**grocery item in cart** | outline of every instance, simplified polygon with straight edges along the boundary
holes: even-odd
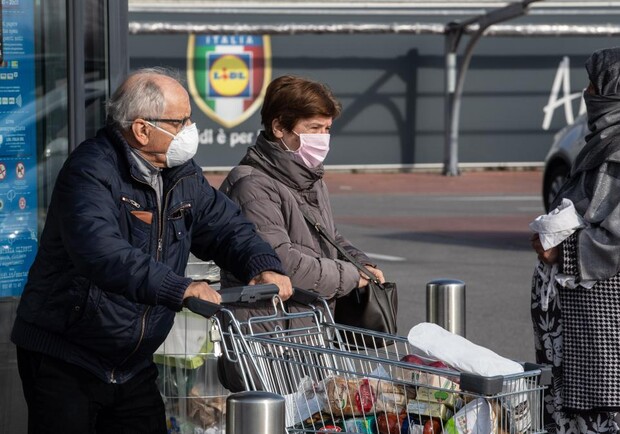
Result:
[[[376,418],[377,422],[378,434],[400,434],[403,421],[407,419],[407,414],[404,412],[398,413],[382,412],[378,413]]]
[[[293,393],[284,395],[286,412],[286,422],[287,426],[291,426],[305,420],[311,422],[313,417],[318,414],[322,409],[326,407],[326,395],[325,390],[320,382],[318,383],[313,382],[311,378],[306,376],[301,379],[298,385],[297,390]]]
[[[332,412],[338,415],[351,416],[359,416],[369,414],[373,409],[376,399],[375,393],[368,380],[369,379],[348,379],[338,376],[328,378],[325,382],[325,388],[327,392],[327,400],[329,408]]]
[[[410,415],[409,418],[404,420],[401,430],[401,434],[440,434],[442,431],[442,422],[434,418],[426,419],[421,419],[416,416]]]
[[[408,400],[406,395],[397,391],[393,391],[383,390],[379,389],[379,391],[376,396],[376,400],[375,409],[376,412],[385,411],[383,412],[399,413],[405,410],[407,405]]]
[[[455,413],[449,407],[441,403],[420,401],[416,399],[417,400],[409,400],[407,407],[407,413],[420,416],[418,417],[430,417],[442,420],[448,420]]]
[[[333,419],[329,413],[321,412],[317,412],[310,417],[302,421],[297,423],[293,426],[294,432],[340,432],[344,431],[344,420],[337,418]]]
[[[388,375],[383,368],[374,370],[371,374],[374,376],[384,377],[384,379],[369,378],[368,380],[376,398],[374,412],[381,412],[400,413],[406,409],[408,399],[416,397],[416,392],[414,387],[405,387],[404,385],[395,383]]]
[[[364,417],[358,417],[346,419],[344,422],[344,431],[348,433],[373,434],[375,434],[375,429],[376,424],[375,420],[375,416],[368,416]]]
[[[342,428],[336,425],[326,425],[319,429],[317,430],[320,432],[342,432]]]
[[[190,419],[196,421],[197,426],[202,427],[214,427],[219,425],[225,419],[226,401],[226,396],[221,396],[204,398],[200,392],[194,389],[190,393],[190,397],[188,400],[188,415]]]
[[[483,398],[478,398],[468,403],[451,418],[445,425],[444,430],[444,434],[498,434],[497,414],[490,402]]]
[[[412,347],[423,356],[442,360],[453,368],[463,372],[470,373],[486,377],[518,375],[524,372],[523,366],[517,362],[507,359],[484,347],[475,344],[463,337],[452,333],[435,324],[429,323],[422,323],[413,327],[408,334],[408,340]],[[503,392],[509,396],[502,400],[502,404],[510,421],[512,429],[518,433],[528,430],[531,425],[531,417],[527,393],[517,393],[527,389],[524,379],[504,383]]]
[[[420,401],[441,403],[446,405],[450,408],[460,407],[462,400],[458,393],[460,389],[458,383],[451,380],[459,380],[455,378],[450,379],[446,376],[420,369],[403,369],[403,379],[420,385],[416,390],[415,398]],[[414,355],[409,355],[400,359],[414,365],[445,369],[449,367],[440,361],[424,360]]]

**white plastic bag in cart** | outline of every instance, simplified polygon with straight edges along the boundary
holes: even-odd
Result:
[[[444,434],[497,434],[498,430],[497,416],[491,404],[486,399],[478,398],[468,403],[453,416],[444,426]]]
[[[460,371],[485,376],[508,375],[522,373],[525,369],[518,363],[507,359],[484,347],[475,344],[463,337],[450,332],[433,323],[420,323],[412,328],[408,335],[408,341],[414,347],[416,354],[439,360]]]
[[[314,414],[322,410],[326,404],[326,394],[320,383],[314,383],[310,377],[303,377],[300,381],[297,392],[285,395],[284,394],[286,415],[285,422],[287,427],[293,426],[309,418]]]
[[[204,358],[201,354],[211,351],[208,336],[208,329],[209,321],[202,316],[186,310],[183,310],[176,315],[174,324],[165,341],[155,352],[154,360],[157,363],[178,365],[180,361],[184,362],[185,367],[193,369],[200,367],[204,364]]]
[[[505,358],[486,348],[475,344],[463,337],[450,332],[433,323],[420,323],[412,328],[408,335],[408,340],[418,355],[440,360],[457,370],[486,377],[515,375],[524,373],[524,367],[515,361]],[[520,393],[526,391],[527,385],[523,378],[504,380],[503,392],[507,394],[502,400],[502,405],[508,412],[516,432],[523,432],[531,426],[531,416],[526,393]]]

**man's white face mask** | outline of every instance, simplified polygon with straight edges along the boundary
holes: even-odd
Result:
[[[194,157],[197,151],[199,142],[199,136],[196,124],[194,123],[184,127],[175,135],[147,121],[152,126],[165,133],[173,138],[166,153],[166,167],[175,167],[181,165],[190,160]]]

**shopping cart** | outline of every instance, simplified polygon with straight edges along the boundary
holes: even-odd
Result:
[[[155,353],[154,360],[159,370],[158,386],[165,404],[168,429],[168,434],[223,434],[225,430],[225,419],[226,399],[229,392],[219,382],[217,374],[217,361],[221,353],[219,346],[219,322],[214,318],[194,313],[186,308],[176,315],[174,326],[165,341]],[[279,291],[275,285],[254,285],[254,286],[230,288],[219,291],[225,304],[237,302],[249,303],[261,299],[270,299]]]
[[[456,371],[427,359],[412,357],[414,351],[406,338],[335,324],[324,300],[307,291],[295,290],[294,300],[308,305],[308,311],[288,313],[285,305],[277,296],[273,298],[273,314],[254,318],[242,323],[236,320],[233,313],[225,307],[190,299],[187,306],[193,311],[211,318],[220,329],[223,356],[238,364],[247,390],[263,390],[283,395],[286,403],[286,427],[288,433],[342,432],[349,433],[400,434],[454,433],[459,434],[505,434],[542,433],[543,390],[550,381],[550,368],[525,363],[523,373],[503,376],[485,377]],[[308,326],[284,329],[281,325],[303,317]],[[228,327],[222,331],[216,312],[228,319]],[[258,329],[272,331],[253,332]],[[375,345],[368,345],[370,339]]]

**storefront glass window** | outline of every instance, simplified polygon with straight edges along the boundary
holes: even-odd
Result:
[[[27,416],[16,366],[15,346],[10,342],[10,334],[18,301],[26,281],[28,271],[34,258],[57,176],[68,155],[77,145],[69,140],[76,123],[68,110],[73,100],[78,101],[75,107],[81,118],[81,125],[86,137],[92,136],[103,124],[105,116],[104,103],[108,96],[108,0],[89,0],[81,2],[62,0],[0,0],[1,39],[0,48],[0,385],[0,432],[26,432]],[[83,98],[72,99],[69,78],[71,71],[84,80],[77,93],[84,92]],[[75,53],[76,60],[69,50],[73,38],[79,39],[79,46],[83,45],[83,53]],[[82,18],[76,20],[77,29],[69,30],[71,11]]]

